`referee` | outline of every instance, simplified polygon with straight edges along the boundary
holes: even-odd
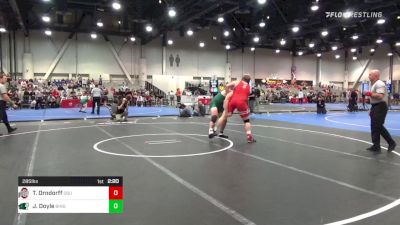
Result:
[[[10,104],[14,107],[12,108],[18,108],[16,107],[18,106],[13,103],[8,95],[7,90],[5,85],[8,79],[8,78],[5,74],[1,73],[0,74],[0,121],[1,119],[7,128],[9,134],[15,131],[18,128],[12,128],[9,123],[6,110],[7,102],[12,103]],[[2,135],[1,133],[0,136]]]
[[[94,114],[95,108],[96,104],[97,106],[97,115],[101,114],[100,113],[101,96],[102,92],[100,88],[99,89],[97,83],[94,88],[93,88],[91,92],[93,99],[92,111],[91,114]]]
[[[388,111],[388,107],[385,100],[387,97],[387,91],[386,86],[384,82],[380,80],[380,70],[372,70],[369,74],[369,79],[371,83],[371,89],[364,94],[370,97],[370,101],[372,106],[369,114],[371,119],[371,136],[373,144],[371,147],[367,148],[367,150],[372,151],[378,153],[381,151],[380,140],[380,135],[386,140],[389,145],[388,148],[388,153],[394,150],[396,146],[396,142],[392,138],[388,131],[384,126],[385,119]]]

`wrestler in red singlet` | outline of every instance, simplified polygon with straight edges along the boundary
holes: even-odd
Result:
[[[250,86],[247,82],[242,80],[238,83],[233,92],[233,94],[231,100],[228,105],[228,113],[233,113],[236,108],[239,112],[241,117],[244,118],[248,117],[249,115],[248,98],[251,90]]]
[[[249,84],[249,83],[251,79],[250,75],[244,75],[241,81],[228,84],[227,87],[234,88],[233,94],[230,101],[228,105],[228,116],[231,117],[235,109],[239,111],[241,119],[242,118],[245,125],[245,128],[247,136],[247,141],[250,143],[255,141],[252,134],[250,120],[249,121],[250,111],[248,105],[248,98],[250,94],[251,88]]]

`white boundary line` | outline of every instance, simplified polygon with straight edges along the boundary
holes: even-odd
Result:
[[[177,175],[165,167],[159,164],[152,159],[148,157],[142,157],[146,160],[151,164],[156,167],[170,177],[193,192],[201,197],[221,210],[239,222],[244,225],[257,225],[239,213],[225,205],[221,202],[206,193],[187,181]],[[119,142],[129,149],[137,155],[141,155],[142,153],[133,148],[122,141],[118,139],[116,140]],[[106,134],[111,137],[113,137],[114,136],[109,133],[102,128],[96,127],[100,130]]]
[[[400,205],[400,199],[397,199],[391,203],[375,210],[366,213],[353,217],[343,220],[337,221],[332,223],[326,224],[324,225],[343,225],[362,220],[379,214],[389,210],[399,205]],[[294,128],[282,127],[263,125],[253,125],[253,127],[265,127],[281,129],[288,130],[293,130],[303,132],[307,132],[325,135],[337,137],[355,141],[371,144],[370,142],[359,139],[344,136],[323,132],[321,132],[309,130]],[[234,124],[229,124],[231,125],[244,126],[241,124],[236,124],[232,123]],[[395,154],[400,156],[398,152],[393,151]],[[203,125],[205,125],[202,123],[198,123]],[[381,148],[388,149],[384,147],[383,147]],[[253,156],[256,157],[258,156]]]
[[[400,199],[397,200],[389,204],[377,209],[367,213],[363,214],[347,219],[331,223],[324,225],[342,225],[351,223],[359,221],[376,215],[380,214],[393,208],[399,205],[400,205]]]
[[[357,124],[342,122],[330,119],[330,118],[344,116],[347,114],[342,114],[340,115],[330,115],[325,117],[325,120],[331,122],[339,124],[341,124],[353,126],[364,127],[369,128],[370,126],[365,125]],[[392,130],[400,130],[400,129],[396,128],[387,128],[385,129]]]
[[[33,174],[34,165],[36,156],[37,148],[39,143],[39,139],[42,123],[39,123],[38,131],[37,132],[34,141],[32,151],[30,158],[29,165],[27,168],[27,171],[26,176],[32,176]],[[18,210],[13,224],[21,225],[25,225],[26,224],[27,214],[24,213],[20,213],[19,215]]]
[[[223,138],[217,137],[223,140],[228,142],[229,144],[228,146],[214,151],[199,153],[192,154],[172,155],[142,155],[144,154],[137,155],[133,155],[117,153],[110,152],[100,149],[98,146],[103,143],[114,140],[117,140],[130,137],[149,136],[163,136],[178,135],[185,136],[183,135],[192,136],[206,136],[208,135],[195,134],[191,134],[171,133],[161,133],[157,134],[141,134],[115,137],[103,140],[98,142],[93,145],[93,149],[101,153],[118,156],[132,157],[143,158],[143,157],[148,158],[173,158],[184,157],[199,156],[211,154],[220,152],[225,151],[229,149],[233,146],[233,142],[231,140]]]
[[[395,201],[376,210],[347,219],[328,224],[325,225],[342,225],[357,221],[374,216],[378,214],[389,210],[399,205],[400,205],[400,199]],[[295,128],[283,127],[263,125],[253,125],[253,127],[278,128],[277,129],[293,130],[296,131],[313,133],[342,138],[359,142],[370,144],[373,144],[370,142],[359,139],[344,136],[340,135],[323,132]],[[38,131],[32,131],[20,133],[6,135],[0,136],[0,138],[3,138],[11,136],[17,136],[26,134],[30,134],[40,132],[56,131],[60,130],[77,129],[81,128],[94,127],[108,126],[111,124],[106,125],[93,125],[73,127],[62,128],[50,129]],[[204,125],[206,123],[184,122],[171,122],[149,123],[138,123],[139,119],[135,120],[135,124],[176,124],[200,124]],[[244,126],[241,124],[229,123],[231,124],[229,125]],[[396,154],[396,155],[400,156],[400,153],[393,151],[392,153]],[[110,125],[127,125],[125,124],[112,124]],[[387,149],[383,145],[382,148]],[[378,211],[380,213],[375,213]],[[132,123],[127,123],[130,124]]]
[[[246,153],[244,153],[234,149],[229,150],[239,154],[256,159],[278,166],[297,172],[303,174],[316,178],[331,182],[336,184],[342,186],[355,190],[378,197],[388,200],[388,201],[392,201],[396,200],[395,198],[378,193],[362,188],[353,185],[337,180],[320,175],[294,167],[290,166],[274,161],[270,160],[254,155]],[[176,132],[173,130],[167,129],[153,126],[153,127],[167,131],[172,132]],[[200,139],[194,138],[193,139],[203,143],[208,143]],[[238,133],[242,133],[241,131],[226,129],[227,130],[233,131]],[[220,144],[214,143],[214,145],[220,146]],[[192,137],[187,136],[189,137],[187,138],[192,138]]]

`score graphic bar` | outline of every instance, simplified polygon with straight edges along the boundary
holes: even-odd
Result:
[[[123,213],[123,177],[18,177],[18,213],[114,213],[119,214]]]

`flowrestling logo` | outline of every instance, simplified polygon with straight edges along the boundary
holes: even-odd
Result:
[[[326,16],[326,18],[380,18],[384,15],[383,14],[382,12],[355,12],[347,11],[345,12],[325,12]]]

